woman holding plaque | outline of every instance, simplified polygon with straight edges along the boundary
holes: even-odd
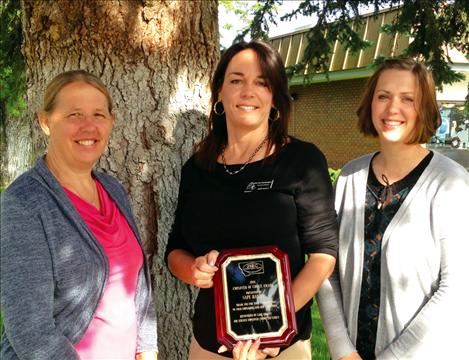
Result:
[[[214,307],[213,276],[218,269],[214,266],[220,250],[275,245],[288,254],[289,260],[298,333],[289,347],[280,351],[279,359],[310,359],[311,300],[324,280],[334,269],[337,241],[337,227],[332,198],[332,189],[324,156],[315,146],[288,136],[287,127],[291,105],[284,65],[278,53],[267,43],[254,41],[233,45],[223,53],[211,83],[212,95],[208,134],[197,147],[195,153],[183,167],[176,216],[166,252],[167,261],[170,271],[184,282],[201,288],[196,302],[193,324],[194,335],[190,350],[189,359],[220,359],[231,354],[217,354],[218,348]],[[266,349],[255,352],[258,359],[276,355],[280,349]]]
[[[15,180],[2,194],[1,209],[1,307],[4,325],[0,356],[2,360],[32,359],[63,360],[82,359],[157,359],[157,339],[155,310],[152,296],[150,272],[126,192],[117,180],[109,175],[92,169],[105,150],[111,133],[115,117],[109,92],[100,79],[82,70],[75,70],[58,74],[46,88],[43,108],[38,114],[39,125],[48,138],[47,153],[39,158],[34,167]]]
[[[370,79],[357,113],[361,132],[379,138],[380,150],[352,161],[343,168],[336,185],[336,208],[340,222],[339,256],[337,270],[323,285],[318,295],[318,301],[333,359],[461,359],[467,351],[464,340],[468,333],[462,330],[467,324],[467,256],[469,249],[467,226],[467,205],[469,201],[469,174],[464,168],[437,152],[430,151],[421,145],[429,140],[441,123],[433,79],[424,66],[411,59],[391,59],[384,62]]]

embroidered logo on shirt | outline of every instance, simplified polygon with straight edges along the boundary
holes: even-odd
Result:
[[[247,193],[255,191],[269,190],[270,189],[273,187],[274,180],[270,180],[272,181],[251,182],[247,185],[245,191],[244,189],[244,193]]]

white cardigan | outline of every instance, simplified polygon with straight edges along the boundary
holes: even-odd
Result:
[[[461,166],[435,151],[433,158],[403,202],[384,233],[382,241],[380,308],[375,353],[378,359],[444,359],[469,358],[467,343],[469,318],[468,314],[469,288],[469,173]],[[373,154],[369,154],[347,164],[343,169],[337,183],[335,205],[340,225],[338,264],[334,273],[322,286],[318,294],[318,302],[332,358],[337,359],[356,350],[357,322],[363,267],[364,241],[364,219],[366,188],[369,166]]]

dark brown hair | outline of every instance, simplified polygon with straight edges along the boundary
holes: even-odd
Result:
[[[431,74],[424,65],[410,58],[386,59],[377,69],[368,81],[366,88],[359,106],[357,112],[359,118],[358,123],[359,129],[363,134],[377,137],[378,134],[372,122],[372,115],[371,106],[378,79],[384,71],[392,69],[409,71],[416,76],[417,88],[416,98],[414,103],[417,114],[417,121],[416,126],[408,141],[408,144],[426,143],[435,133],[438,128],[441,124],[441,118],[437,102],[434,82]]]
[[[208,170],[213,170],[223,147],[227,145],[227,130],[225,114],[219,115],[215,113],[213,108],[216,103],[224,81],[225,73],[230,62],[235,55],[244,50],[249,49],[253,50],[257,55],[262,73],[268,87],[271,91],[273,96],[273,105],[278,111],[278,119],[276,114],[269,117],[269,125],[267,154],[275,144],[274,154],[277,153],[286,142],[288,137],[288,123],[290,114],[291,100],[288,90],[288,81],[283,62],[277,51],[269,44],[259,41],[253,41],[249,42],[242,42],[234,44],[223,53],[215,71],[211,83],[211,93],[210,112],[208,122],[208,134],[196,147],[196,159],[199,165]]]

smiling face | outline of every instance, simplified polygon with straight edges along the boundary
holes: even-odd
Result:
[[[382,72],[377,82],[371,105],[372,121],[381,142],[401,143],[406,144],[416,127],[418,115],[416,110],[417,84],[415,75],[411,72],[406,70],[389,69]]]
[[[272,93],[262,73],[257,55],[255,51],[251,49],[247,49],[240,52],[233,57],[229,63],[225,73],[224,80],[218,98],[223,104],[226,116],[228,131],[231,129],[238,129],[251,130],[260,129],[268,131],[268,118],[272,105]]]
[[[56,96],[53,109],[48,112],[42,112],[38,114],[40,126],[49,139],[47,157],[51,156],[58,166],[70,169],[90,169],[95,164],[106,148],[112,127],[114,116],[108,111],[108,101],[105,95],[95,87],[83,81],[77,81],[64,86]]]

